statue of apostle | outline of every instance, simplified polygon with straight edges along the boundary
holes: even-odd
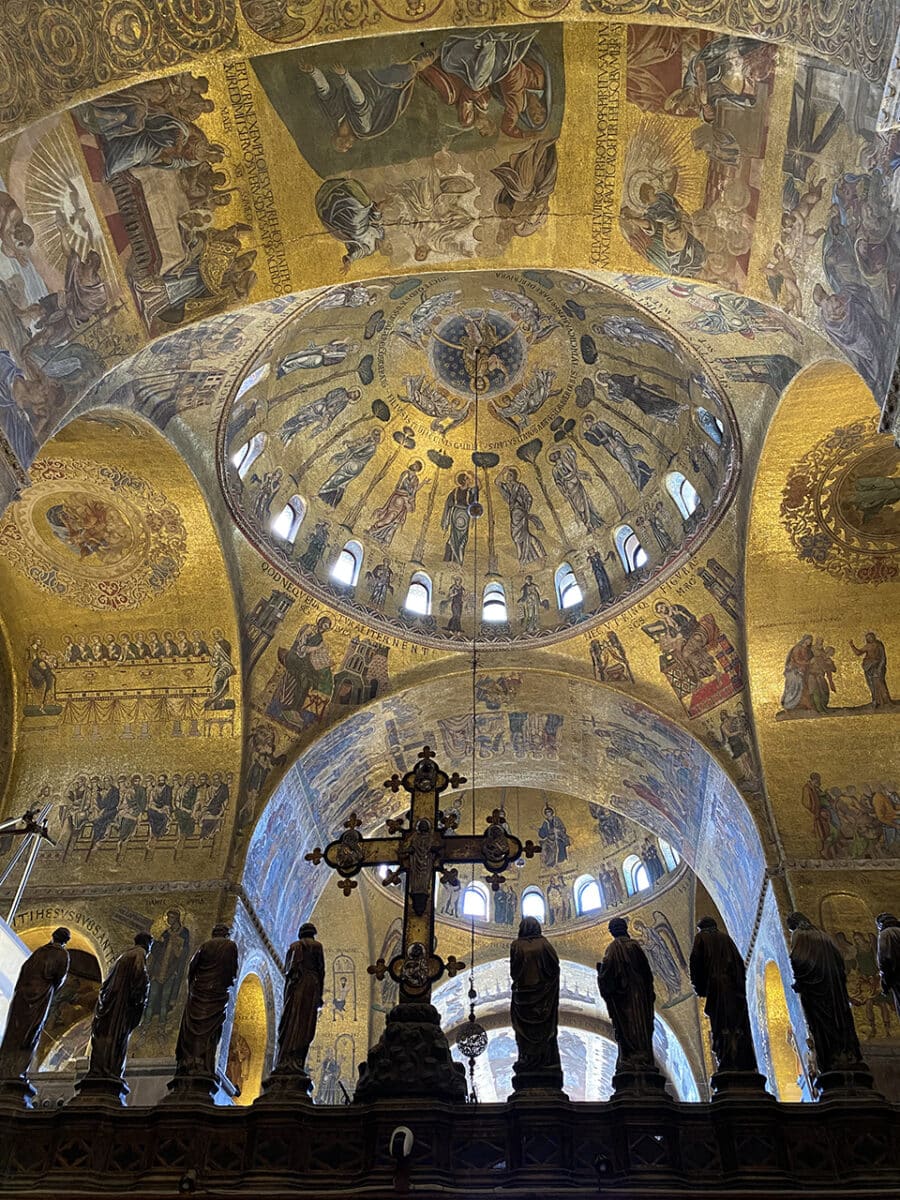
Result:
[[[618,1048],[617,1074],[626,1072],[657,1073],[652,1047],[655,994],[652,972],[644,950],[629,936],[627,920],[614,917],[607,926],[613,938],[597,968],[598,988],[609,1012]]]
[[[154,942],[149,932],[141,932],[135,936],[133,945],[117,958],[101,987],[91,1027],[91,1048],[89,1070],[82,1083],[87,1083],[87,1090],[92,1090],[92,1081],[115,1083],[119,1094],[125,1089],[123,1078],[129,1040],[133,1031],[141,1021],[147,1002],[150,986],[147,961]]]
[[[758,1072],[750,1025],[746,995],[746,972],[744,962],[734,942],[727,933],[719,930],[714,919],[706,917],[700,920],[689,960],[690,979],[696,994],[706,1000],[704,1011],[710,1022],[713,1049],[720,1071]]]
[[[877,961],[883,993],[892,997],[899,1018],[900,1016],[900,922],[893,914],[885,912],[878,915],[876,922],[879,931],[877,941]]]
[[[27,1074],[54,996],[66,978],[69,966],[69,954],[65,947],[71,935],[67,928],[61,926],[53,932],[50,942],[36,949],[21,967],[8,1012],[6,1027],[0,1047],[0,1080],[19,1080],[26,1085],[26,1094],[33,1094],[27,1084]]]
[[[533,917],[526,917],[520,923],[518,936],[510,946],[511,1004],[511,1020],[517,1044],[518,1058],[513,1069],[513,1087],[515,1091],[538,1088],[561,1091],[563,1079],[557,1038],[560,977],[559,959],[555,949],[543,935],[539,921]]]
[[[227,924],[216,924],[213,929],[211,938],[202,944],[191,959],[188,971],[188,993],[182,1017],[176,1048],[176,1081],[179,1076],[201,1076],[214,1081],[217,1052],[225,1020],[230,991],[237,977],[238,969],[238,951]]]
[[[305,1066],[307,1055],[315,1034],[318,1012],[322,1005],[325,974],[325,964],[323,948],[317,937],[316,927],[308,922],[299,929],[298,938],[289,948],[286,958],[283,1009],[277,1032],[277,1055],[275,1073],[306,1075]]]
[[[792,932],[790,958],[794,977],[793,990],[798,993],[813,1043],[820,1076],[835,1070],[865,1069],[855,1028],[848,994],[844,958],[831,936],[814,926],[804,914],[795,911],[787,917],[787,927]]]

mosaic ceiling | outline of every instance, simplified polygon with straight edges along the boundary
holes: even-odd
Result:
[[[728,406],[707,368],[671,329],[595,281],[557,271],[459,273],[374,281],[330,289],[283,327],[237,387],[221,429],[221,476],[227,499],[241,528],[255,545],[289,575],[341,611],[414,640],[443,645],[477,636],[492,644],[556,639],[583,620],[617,611],[649,591],[703,540],[727,503],[737,464],[737,435]]]

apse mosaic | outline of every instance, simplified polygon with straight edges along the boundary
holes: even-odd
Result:
[[[136,607],[149,596],[164,592],[177,578],[186,554],[187,533],[179,510],[168,498],[139,475],[86,459],[43,458],[32,466],[32,481],[13,515],[8,515],[0,527],[0,545],[7,560],[36,585],[87,608],[105,612]]]
[[[707,369],[661,321],[637,313],[612,292],[576,276],[534,271],[511,274],[473,274],[380,281],[331,289],[287,325],[253,366],[223,418],[221,475],[227,498],[243,531],[281,569],[339,610],[381,629],[441,647],[476,636],[491,644],[559,638],[584,619],[614,612],[646,592],[702,540],[726,506],[737,463],[736,432],[725,400]]]

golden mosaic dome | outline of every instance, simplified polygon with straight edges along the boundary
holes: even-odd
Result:
[[[609,288],[571,273],[527,271],[469,273],[374,281],[331,288],[286,322],[248,368],[222,418],[221,480],[234,516],[245,535],[287,575],[346,614],[428,645],[480,638],[493,644],[556,639],[584,620],[612,614],[648,592],[706,536],[726,505],[735,474],[736,440],[728,406],[705,364],[666,326]]]

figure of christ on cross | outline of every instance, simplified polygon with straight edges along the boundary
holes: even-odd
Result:
[[[445,963],[434,951],[435,873],[452,886],[459,886],[456,864],[481,863],[488,870],[486,880],[495,892],[505,881],[502,871],[523,854],[530,858],[541,849],[530,840],[524,844],[506,831],[503,814],[496,808],[487,819],[485,833],[469,835],[455,833],[456,815],[445,815],[438,807],[440,792],[467,782],[455,772],[450,777],[435,764],[433,751],[426,744],[415,767],[401,777],[395,773],[383,786],[396,793],[401,787],[412,795],[411,807],[403,817],[387,821],[388,832],[399,836],[363,838],[355,812],[344,824],[345,831],[323,851],[318,847],[304,857],[315,865],[323,860],[342,877],[338,885],[347,896],[358,885],[353,877],[365,867],[388,865],[393,868],[381,882],[386,886],[397,885],[406,874],[403,937],[401,951],[388,963],[381,959],[367,969],[380,980],[388,973],[400,985],[400,1003],[430,1003],[432,985],[446,972],[451,978],[466,965],[451,955]]]

